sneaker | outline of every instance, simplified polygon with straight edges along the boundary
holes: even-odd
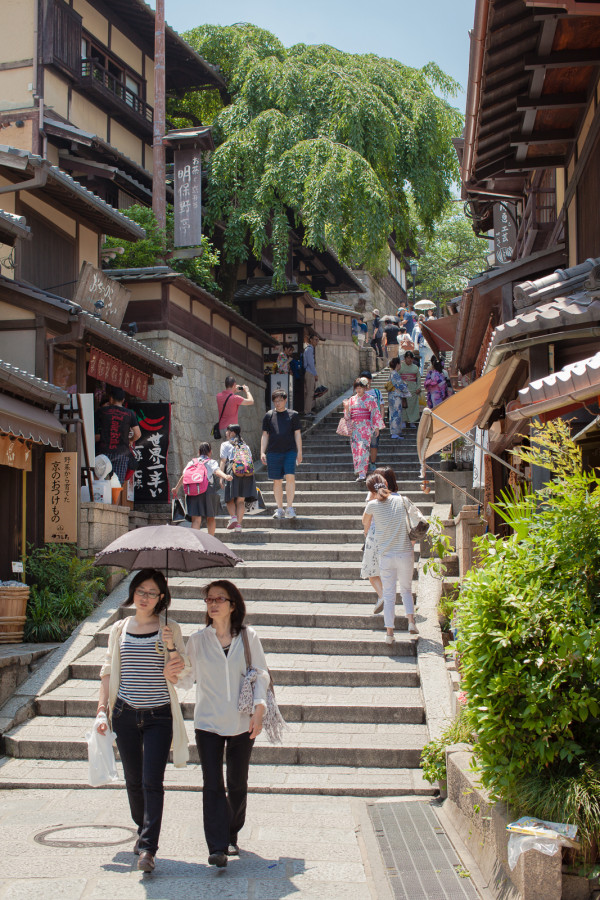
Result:
[[[385,638],[385,642],[390,645],[394,644],[395,639],[394,634],[390,635],[386,633]]]
[[[233,527],[233,530],[236,532],[241,532],[242,530],[242,525],[238,522],[236,522]]]
[[[285,514],[283,508],[277,508],[273,514],[273,518],[278,519],[279,519],[283,518]]]
[[[394,439],[404,440],[404,436],[402,435],[395,434],[391,434],[391,438]]]
[[[231,857],[234,856],[239,856],[240,854],[239,846],[235,843],[229,843],[227,851],[227,855]]]
[[[237,517],[231,517],[227,526],[227,530],[231,530],[235,529],[238,523],[237,521]]]
[[[285,511],[285,518],[296,518],[296,513],[293,507],[287,507]]]
[[[222,851],[217,851],[209,854],[208,861],[209,865],[214,865],[220,868],[226,867],[228,862],[228,857],[226,852]]]
[[[383,608],[384,602],[382,598],[376,602],[376,603],[373,609],[373,615],[375,615],[381,612]]]

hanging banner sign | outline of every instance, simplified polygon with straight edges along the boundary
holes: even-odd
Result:
[[[83,262],[76,286],[73,300],[80,305],[88,312],[96,315],[99,310],[101,319],[117,328],[121,326],[127,306],[132,293],[118,282],[87,262]],[[99,308],[94,305],[100,302],[104,305]]]
[[[201,163],[200,150],[195,148],[174,150],[174,241],[175,247],[185,247],[200,246],[202,237],[201,224]]]
[[[77,453],[56,453],[52,452],[45,455],[45,501],[44,538],[45,542],[68,543],[77,543],[78,506],[77,489]]]
[[[515,249],[517,237],[516,214],[516,204],[503,201],[494,203],[493,212],[494,242],[495,260],[497,265],[503,265],[512,261],[513,253]]]
[[[127,393],[142,400],[146,400],[148,393],[148,376],[125,363],[92,346],[90,350],[90,357],[88,365],[88,375],[99,381],[121,388]]]
[[[31,444],[12,438],[7,435],[0,435],[0,465],[3,465],[21,470],[28,471],[32,471],[32,448]]]
[[[141,437],[135,445],[133,452],[136,460],[136,466],[133,478],[135,502],[143,503],[170,503],[170,495],[167,468],[167,460],[169,444],[171,407],[169,403],[133,402],[129,406],[136,414],[141,432]]]

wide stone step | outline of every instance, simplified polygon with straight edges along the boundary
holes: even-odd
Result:
[[[361,519],[365,506],[365,497],[350,500],[337,495],[337,499],[325,503],[318,494],[307,503],[300,495],[294,500],[294,509],[298,517],[311,518],[317,516],[336,515],[343,516],[350,516],[354,515]],[[430,515],[434,505],[427,494],[414,494],[414,501],[424,515]],[[265,498],[265,502],[270,511],[274,513],[275,505],[271,494],[271,499]],[[254,516],[249,519],[259,518]],[[246,524],[246,516],[243,523]]]
[[[319,561],[332,562],[362,562],[362,545],[356,538],[352,542],[338,543],[311,543],[281,542],[281,536],[279,542],[248,542],[243,539],[247,536],[243,534],[233,533],[241,539],[235,542],[235,551],[245,562],[265,560],[278,561],[301,561],[308,558],[315,562]]]
[[[401,723],[422,724],[425,719],[420,688],[320,686],[300,686],[282,685],[277,687],[277,701],[282,714],[287,722],[311,722],[334,723],[340,722],[381,723]],[[87,717],[95,718],[98,699],[99,684],[97,680],[72,680],[39,698],[36,705],[39,716]],[[187,721],[193,719],[195,701],[195,687],[180,696],[184,717]]]
[[[435,789],[423,779],[420,770],[412,768],[389,769],[372,767],[259,765],[251,764],[248,784],[250,793],[279,793],[342,796],[361,796],[370,797],[416,795],[425,796],[432,795]],[[80,789],[89,788],[87,762],[76,760],[55,761],[0,757],[0,789]],[[165,774],[165,790],[202,791],[202,771],[198,764],[189,764],[181,770],[168,764]],[[123,781],[102,788],[102,790],[123,789]]]
[[[368,580],[361,579],[351,580],[315,580],[307,578],[287,579],[265,579],[248,577],[240,586],[245,600],[274,600],[279,603],[285,601],[300,601],[348,603],[374,602],[374,592]],[[194,579],[189,576],[172,576],[169,580],[171,592],[174,598],[182,598],[200,601],[203,597],[202,590],[204,585],[213,580],[213,576],[204,576],[205,569],[199,579]],[[237,581],[239,566],[234,569],[221,569],[219,577]],[[418,585],[413,582],[413,593]]]
[[[236,582],[246,578],[261,579],[277,578],[290,579],[297,577],[303,577],[326,582],[331,579],[355,580],[360,578],[360,562],[342,561],[328,563],[324,561],[300,560],[289,560],[285,562],[274,560],[251,560],[238,565],[231,571],[227,570],[227,574]],[[202,578],[213,579],[226,577],[222,568],[207,568],[202,570]]]
[[[332,530],[321,531],[311,528],[300,528],[280,529],[276,523],[271,529],[267,524],[269,516],[265,517],[245,517],[244,522],[244,528],[241,533],[219,528],[219,534],[223,531],[222,539],[228,545],[235,545],[236,554],[240,544],[247,546],[278,546],[283,542],[287,544],[293,540],[293,546],[314,545],[314,542],[322,538],[325,544],[336,545],[351,543],[360,547],[364,537],[360,523],[354,523],[355,528],[343,530]],[[248,529],[245,525],[253,518],[258,518],[264,527]],[[244,556],[240,549],[240,555]]]
[[[385,630],[370,633],[362,629],[346,629],[292,628],[285,626],[256,626],[265,652],[316,654],[339,655],[360,655],[364,654],[391,658],[416,655],[416,639],[403,632],[396,632],[394,644],[387,644],[384,639]],[[108,646],[108,630],[98,633],[95,639],[98,646]],[[197,629],[195,625],[183,623],[181,629],[185,640]]]
[[[294,601],[252,600],[246,601],[247,614],[246,620],[249,625],[256,626],[275,625],[292,627],[347,628],[371,630],[384,628],[382,614],[373,615],[372,610],[376,597],[374,591],[370,598],[366,597],[364,603],[325,603]],[[196,600],[176,599],[172,601],[169,613],[179,624],[188,623],[195,624],[199,627],[203,622],[204,604]],[[406,630],[408,626],[405,616],[397,615],[395,621],[395,629]]]
[[[368,491],[362,486],[362,490],[358,490],[352,495],[340,495],[339,491],[324,489],[319,492],[305,490],[303,486],[295,492],[294,509],[317,507],[321,504],[325,504],[335,511],[347,503],[359,503],[364,507],[365,502]],[[403,495],[420,507],[422,506],[433,507],[433,499],[430,494],[425,495],[420,489],[418,483],[415,482],[413,487],[402,491]],[[274,505],[274,494],[272,490],[260,488],[267,505]],[[361,485],[357,482],[357,487],[361,489]]]
[[[325,483],[316,479],[312,481],[297,481],[296,493],[306,494],[308,492],[317,492],[321,493],[325,491],[338,494],[344,492],[350,496],[354,494],[365,497],[365,486],[353,481],[332,480]],[[399,489],[402,493],[413,492],[421,493],[420,488],[421,479],[404,480],[396,478]],[[261,486],[261,490],[263,494],[270,489],[266,486],[273,484],[265,475],[262,477],[257,473],[256,480]],[[429,500],[434,496],[433,491],[428,496]]]
[[[275,685],[331,685],[367,687],[373,686],[388,687],[418,687],[420,683],[416,657],[397,657],[393,659],[376,656],[315,655],[298,653],[269,653],[268,661]],[[105,656],[105,647],[96,647],[70,665],[70,676],[75,679],[98,679]]]
[[[422,724],[395,724],[302,722],[292,724],[284,734],[282,745],[270,745],[263,733],[256,740],[252,758],[253,764],[292,765],[374,766],[391,769],[399,767],[418,768],[422,749],[428,738],[427,726]],[[65,760],[87,760],[87,744],[85,736],[93,723],[89,717],[37,716],[5,734],[5,748],[8,755],[18,758]],[[199,763],[194,737],[193,721],[186,721],[191,762]]]

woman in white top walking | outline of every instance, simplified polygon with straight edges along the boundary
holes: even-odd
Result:
[[[412,579],[414,567],[414,550],[408,534],[406,503],[411,503],[398,494],[392,494],[385,479],[380,474],[373,474],[367,480],[367,489],[377,497],[367,503],[362,519],[365,537],[374,521],[379,555],[379,564],[383,595],[384,622],[386,629],[386,642],[390,644],[394,642],[396,587],[398,582],[409,625],[409,634],[418,634],[414,616],[414,604],[412,590]]]
[[[267,664],[259,638],[252,628],[246,627],[252,663],[258,674],[254,687],[254,710],[252,716],[238,712],[238,701],[241,683],[247,670],[242,633],[246,609],[242,595],[237,587],[229,580],[218,580],[209,584],[205,590],[206,608],[206,627],[189,638],[186,649],[192,668],[191,678],[196,682],[196,699],[194,717],[195,735],[203,773],[203,818],[210,865],[227,866],[228,856],[239,855],[238,834],[245,822],[249,763],[255,739],[261,732],[269,682]],[[227,792],[223,778],[223,761],[225,753]]]
[[[173,743],[173,758],[176,766],[185,767],[188,757],[188,744],[183,717],[174,687],[180,675],[190,674],[189,661],[185,654],[179,625],[171,619],[166,626],[160,615],[169,607],[171,598],[165,576],[159,570],[143,569],[131,580],[128,598],[124,605],[135,605],[135,615],[116,622],[111,629],[106,657],[102,668],[98,713],[95,726],[100,733],[106,732],[110,718],[116,736],[116,740],[123,767],[131,814],[139,832],[133,851],[139,856],[138,869],[148,873],[154,869],[162,818],[164,794],[163,781],[170,748]]]

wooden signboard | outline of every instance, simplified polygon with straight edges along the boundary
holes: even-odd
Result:
[[[516,215],[516,205],[505,201],[494,203],[493,217],[494,233],[494,247],[496,264],[503,265],[511,262],[516,243],[517,236]]]
[[[45,504],[44,537],[45,542],[70,543],[77,543],[78,509],[77,484],[77,468],[78,462],[76,453],[66,453],[53,452],[45,454]]]
[[[84,262],[81,268],[73,299],[87,311],[97,315],[99,313],[102,320],[115,327],[120,329],[131,294],[126,288],[89,263]],[[94,306],[99,300],[104,304],[100,309]]]
[[[195,247],[200,245],[202,236],[201,205],[201,162],[199,149],[195,148],[176,149],[174,156],[174,239],[175,247]]]

